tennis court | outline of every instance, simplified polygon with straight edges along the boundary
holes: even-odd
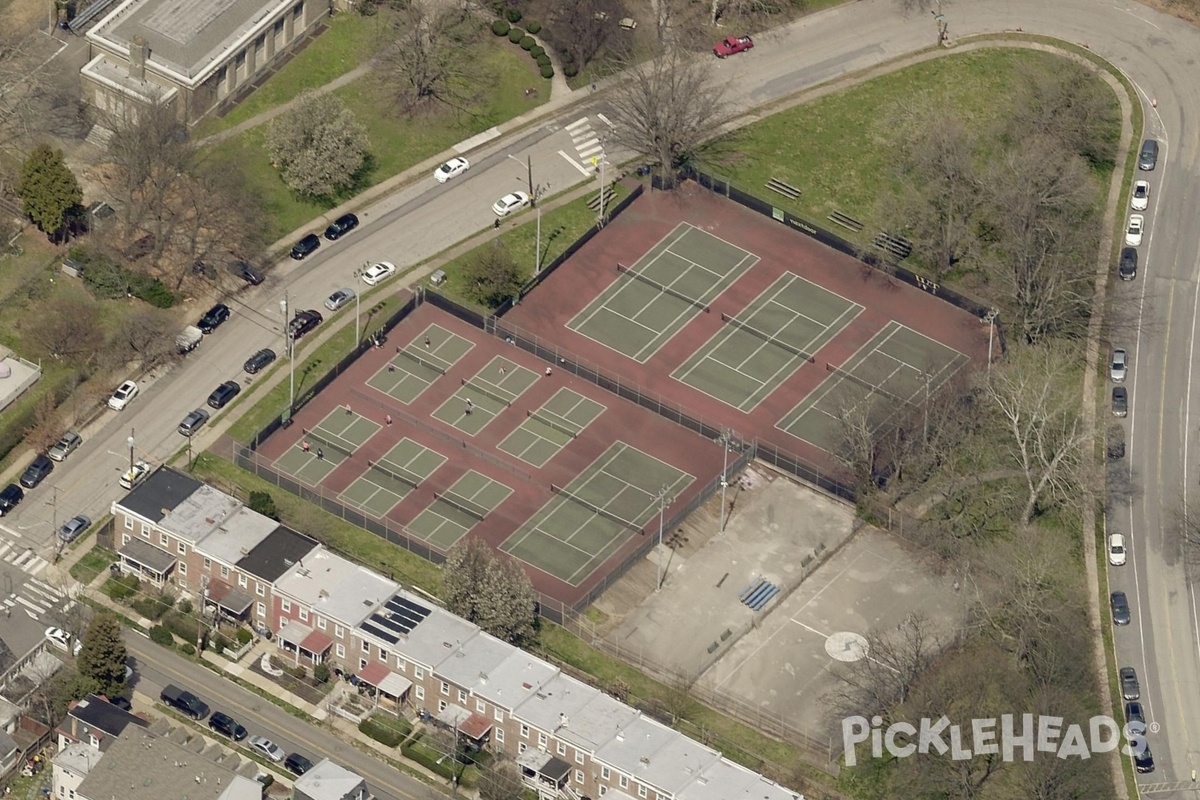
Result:
[[[474,347],[473,343],[435,324],[428,327],[407,343],[396,346],[395,355],[385,365],[365,381],[369,386],[387,394],[407,405],[414,401]]]
[[[433,412],[433,417],[472,436],[477,435],[497,416],[510,406],[539,379],[538,374],[497,355],[473,377],[460,379],[460,387]]]
[[[759,260],[756,256],[722,239],[686,223],[682,223],[631,266],[613,264],[617,274],[615,282],[566,324],[568,328],[641,363],[646,361],[699,313],[710,313],[710,304]]]
[[[752,410],[806,363],[815,363],[815,354],[842,331],[864,310],[862,306],[789,272],[785,272],[740,313],[732,317],[722,314],[722,329],[671,374],[673,378],[743,412]]]
[[[276,467],[310,485],[318,484],[344,461],[348,459],[382,427],[371,420],[352,412],[347,406],[340,406],[327,414],[314,428],[303,430],[300,438],[274,462]]]
[[[419,514],[407,527],[410,532],[444,551],[448,550],[477,524],[483,521],[514,492],[511,488],[471,469],[444,492],[435,494],[435,500]]]
[[[667,506],[694,481],[695,477],[619,440],[613,444],[565,487],[550,486],[555,496],[499,546],[501,550],[571,585],[577,585],[589,576],[632,536],[642,534],[647,525],[659,515],[660,506]]]
[[[339,494],[339,499],[347,504],[368,512],[380,519],[411,492],[415,490],[448,459],[443,455],[407,438],[401,438],[385,455],[374,461],[366,460],[366,470]]]
[[[878,427],[905,408],[918,406],[969,362],[969,357],[897,322],[890,321],[841,366],[827,363],[818,366],[829,374],[818,388],[790,411],[776,424],[777,428],[830,452],[838,446],[846,415],[856,415],[873,427]]]
[[[526,411],[526,419],[499,444],[498,448],[540,469],[573,440],[605,410],[605,406],[563,387],[538,409]]]

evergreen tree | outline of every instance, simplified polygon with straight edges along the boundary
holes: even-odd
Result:
[[[91,691],[111,697],[118,695],[125,688],[125,677],[127,650],[123,640],[121,623],[115,615],[103,612],[94,618],[82,638],[82,647],[77,659],[77,666],[82,680],[88,683]]]
[[[36,147],[23,164],[19,183],[15,191],[23,201],[24,211],[40,230],[52,236],[60,232],[65,225],[70,212],[82,203],[82,192],[78,182],[65,161],[62,151],[51,147],[47,144],[41,144]]]

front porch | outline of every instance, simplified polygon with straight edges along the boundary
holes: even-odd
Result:
[[[177,561],[175,555],[139,539],[131,538],[118,551],[119,560],[116,565],[122,574],[136,574],[140,580],[148,581],[161,588],[169,579],[176,567]]]

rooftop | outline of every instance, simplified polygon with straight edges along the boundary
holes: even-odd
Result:
[[[68,713],[86,726],[90,726],[110,736],[119,736],[129,724],[146,727],[148,722],[110,703],[106,700],[93,694],[90,694],[73,706]]]
[[[530,696],[515,710],[514,715],[540,730],[553,733],[559,738],[585,751],[596,752],[622,728],[638,716],[638,712],[599,690],[561,673]]]
[[[215,528],[196,543],[196,547],[205,555],[227,565],[235,565],[280,526],[278,522],[248,508],[240,507]]]
[[[123,557],[162,575],[170,571],[176,562],[176,557],[164,550],[140,539],[131,539],[128,543],[124,544],[118,552]]]
[[[179,81],[194,85],[202,83],[223,61],[223,56],[249,39],[280,12],[295,4],[294,0],[125,0],[86,34],[88,39],[118,51],[127,51],[139,35],[148,45],[147,67],[170,73]]]
[[[467,689],[501,707],[515,708],[558,674],[560,670],[548,663],[485,633],[481,633],[467,641],[437,667],[438,675],[446,677],[456,685]]]
[[[231,526],[244,507],[239,500],[211,486],[201,485],[198,489],[172,507],[159,523],[161,527],[181,539],[195,545],[221,528]],[[249,512],[262,519],[261,515]]]
[[[54,765],[80,776],[86,776],[94,765],[100,760],[101,754],[89,745],[82,743],[71,743],[61,750],[51,759]]]
[[[395,591],[378,613],[356,625],[359,630],[401,653],[409,660],[426,667],[433,668],[445,661],[464,643],[481,632],[477,626],[438,607],[408,591]]]
[[[386,579],[366,568],[349,561],[321,547],[286,572],[276,583],[277,592],[310,608],[319,614],[349,626],[356,626],[368,617],[398,590],[398,584]]]
[[[286,527],[278,526],[247,553],[236,561],[236,566],[241,570],[268,582],[272,583],[319,546],[315,540]]]
[[[321,760],[309,770],[295,780],[294,789],[312,800],[342,800],[348,797],[369,797],[363,777],[333,762],[326,758]]]
[[[122,499],[117,501],[114,505],[140,517],[156,523],[168,515],[175,507],[204,486],[201,482],[172,468],[164,466],[153,472],[142,484],[131,491]]]
[[[669,791],[666,787],[652,782],[644,775],[653,764],[659,772],[662,768],[658,760],[659,751],[664,749],[680,734],[646,717],[639,716],[625,724],[597,751],[596,756],[605,763],[625,773],[638,778],[665,792]],[[700,749],[700,744],[695,744],[696,749]]]
[[[700,770],[679,796],[688,800],[803,800],[803,796],[777,784],[757,773],[724,758]]]

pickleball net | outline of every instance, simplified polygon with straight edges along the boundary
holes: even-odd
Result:
[[[321,448],[328,448],[348,458],[352,457],[354,452],[354,448],[348,445],[335,443],[330,439],[320,435],[313,431],[305,429],[303,433],[305,437],[315,443]]]
[[[562,496],[601,517],[638,533],[642,533],[642,527],[615,515],[592,503],[554,484],[551,484],[551,491]]]
[[[506,406],[511,406],[512,399],[503,397],[496,392],[483,388],[474,382],[464,378],[461,381],[462,386],[469,388],[486,396]]]
[[[448,505],[480,521],[484,520],[488,512],[464,499],[448,492],[443,493],[435,493],[435,499]]]
[[[406,348],[401,348],[399,353],[421,366],[436,372],[442,375],[446,375],[446,369],[430,360],[410,351]]]
[[[877,394],[888,399],[893,402],[908,405],[911,401],[902,398],[895,394],[852,373],[827,362],[826,367],[827,371],[837,376],[845,379],[861,387],[874,394]]]
[[[760,330],[723,312],[721,316],[722,321],[736,328],[784,350],[811,363],[816,361],[812,354],[805,352],[794,346],[782,341],[775,336]]]
[[[375,472],[407,485],[413,489],[419,488],[421,479],[406,471],[402,472],[396,468],[392,468],[384,465],[377,461],[368,461],[368,468]]]
[[[571,429],[565,422],[557,422],[541,413],[527,410],[527,416],[551,428],[572,438],[576,438],[578,431]]]
[[[659,282],[652,279],[640,272],[629,268],[618,262],[616,268],[618,273],[630,276],[658,290],[663,293],[683,301],[707,313],[711,310],[708,305],[701,301],[683,294]]]

